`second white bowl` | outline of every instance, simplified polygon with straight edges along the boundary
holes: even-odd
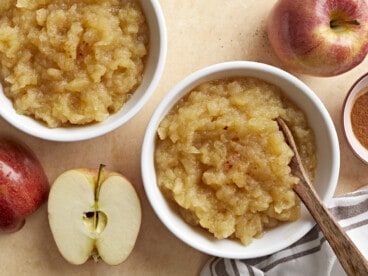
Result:
[[[176,85],[163,99],[154,112],[147,127],[143,143],[141,160],[142,174],[145,191],[152,207],[159,218],[171,232],[184,242],[196,249],[211,255],[229,258],[253,258],[270,254],[287,247],[305,235],[315,224],[307,209],[303,207],[300,219],[291,223],[286,223],[266,232],[262,238],[253,240],[250,245],[244,246],[240,243],[229,239],[217,240],[210,235],[187,224],[170,206],[157,185],[154,158],[155,144],[157,133],[157,129],[161,121],[176,103],[180,99],[198,85],[206,81],[232,77],[256,77],[279,87],[283,90],[285,95],[301,108],[306,114],[310,127],[314,130],[316,141],[318,162],[314,184],[319,195],[326,204],[332,197],[338,180],[340,160],[338,138],[332,121],[325,107],[313,91],[297,78],[282,70],[268,65],[254,62],[243,62],[229,62],[207,67],[192,74]]]

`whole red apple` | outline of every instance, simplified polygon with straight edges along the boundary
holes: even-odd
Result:
[[[25,224],[25,218],[39,208],[40,206],[47,198],[49,190],[49,183],[42,166],[33,152],[27,146],[20,142],[8,137],[0,137],[0,230],[8,232],[13,232],[18,230]]]
[[[353,68],[362,62],[366,56],[368,51],[368,4],[366,0],[288,0],[279,0],[272,9],[268,19],[268,35],[270,43],[276,54],[280,59],[289,69],[300,73],[326,77],[341,74]]]

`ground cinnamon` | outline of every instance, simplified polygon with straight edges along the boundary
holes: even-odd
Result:
[[[364,88],[364,92],[363,90],[353,104],[351,112],[351,122],[353,131],[356,137],[362,145],[363,146],[368,149],[368,88]]]

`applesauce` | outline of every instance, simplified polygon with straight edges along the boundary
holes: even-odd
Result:
[[[17,113],[30,116],[44,122],[50,127],[86,124],[105,120],[109,115],[121,109],[141,83],[145,64],[145,58],[148,52],[149,36],[147,23],[138,0],[67,0],[3,0],[0,5],[0,73],[4,92],[12,101]]]
[[[157,131],[158,135],[154,157],[158,184],[165,197],[174,203],[180,213],[189,224],[198,225],[212,233],[217,239],[230,238],[239,240],[244,244],[249,244],[254,237],[261,237],[266,229],[276,226],[280,223],[297,220],[300,216],[300,201],[292,189],[293,185],[298,182],[298,178],[292,176],[289,165],[293,152],[286,143],[275,119],[280,116],[286,121],[293,133],[306,170],[312,180],[317,162],[313,130],[309,128],[306,117],[300,109],[285,97],[278,87],[256,78],[251,77],[211,81],[200,85],[179,101],[160,123]]]

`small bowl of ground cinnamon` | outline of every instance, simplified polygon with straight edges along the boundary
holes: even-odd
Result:
[[[348,93],[344,103],[343,110],[342,122],[345,136],[354,154],[364,162],[368,164],[368,73],[359,78],[352,87]]]

